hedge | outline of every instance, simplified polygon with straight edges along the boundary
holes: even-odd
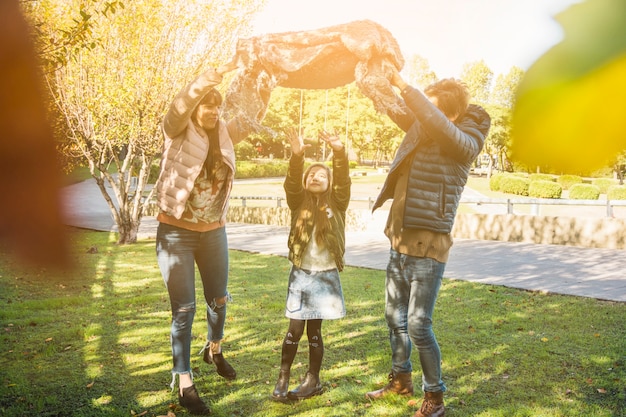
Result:
[[[626,185],[613,185],[608,188],[607,193],[607,199],[610,200],[626,200]]]
[[[600,190],[597,186],[590,184],[584,184],[580,183],[571,185],[569,192],[569,199],[588,200],[597,200],[600,195]]]
[[[489,187],[491,191],[502,191],[502,181],[510,175],[506,173],[494,173],[491,177],[489,181]]]
[[[551,180],[534,180],[529,183],[528,192],[529,196],[535,198],[546,198],[557,199],[561,198],[562,193],[562,189],[561,185]]]
[[[550,181],[554,182],[556,181],[556,177],[555,176],[550,174],[537,173],[533,173],[529,175],[529,179],[531,183],[535,181]]]
[[[562,175],[558,177],[557,182],[562,186],[563,190],[568,190],[572,185],[576,184],[580,184],[584,183],[582,177],[575,175]]]
[[[524,196],[529,196],[529,180],[525,178],[517,176],[507,176],[502,179],[500,184],[502,192],[507,193]]]
[[[615,180],[607,178],[596,178],[592,180],[592,184],[596,186],[600,189],[600,193],[602,194],[606,194],[608,190],[609,187],[616,184]]]
[[[288,166],[288,162],[283,160],[272,160],[274,161],[260,163],[253,161],[237,161],[237,167],[235,177],[239,179],[242,178],[254,178],[277,177],[282,177],[286,176]]]

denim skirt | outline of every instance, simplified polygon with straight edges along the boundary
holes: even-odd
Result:
[[[346,312],[342,289],[338,269],[334,269],[323,271],[308,271],[292,266],[289,278],[288,290],[285,315],[287,318],[300,320],[323,319],[337,319],[345,317]]]

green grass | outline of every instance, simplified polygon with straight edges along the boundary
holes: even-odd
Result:
[[[4,249],[0,250],[0,321],[2,325],[0,359],[0,416],[161,416],[173,411],[178,417],[188,415],[176,405],[176,395],[170,391],[169,301],[156,263],[153,241],[141,241],[135,245],[117,246],[114,233],[73,231],[75,269],[70,273],[20,268]],[[435,329],[442,349],[444,378],[449,390],[446,394],[447,416],[495,416],[592,417],[626,416],[626,304],[576,297],[552,295],[445,279],[435,314]],[[390,368],[388,337],[383,315],[384,271],[348,268],[341,274],[348,311],[347,318],[323,323],[326,350],[322,371],[325,394],[306,401],[284,405],[268,399],[278,374],[281,342],[288,323],[283,314],[289,263],[285,258],[231,251],[230,289],[234,301],[229,306],[224,353],[238,371],[238,379],[228,383],[197,355],[205,340],[205,317],[197,313],[194,328],[192,365],[198,389],[208,400],[215,416],[410,416],[420,406],[419,391],[414,400],[396,397],[374,402],[365,401],[364,392],[381,387]],[[291,386],[306,372],[307,350],[303,342],[293,368]],[[419,362],[414,351],[414,381],[419,388]]]

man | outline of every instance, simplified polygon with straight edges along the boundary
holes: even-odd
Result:
[[[385,317],[388,325],[392,357],[392,366],[388,384],[379,390],[366,393],[366,398],[377,399],[391,393],[413,395],[411,354],[412,342],[417,348],[423,373],[422,382],[424,401],[413,417],[442,417],[445,413],[443,394],[446,390],[441,373],[441,353],[432,328],[432,315],[452,242],[451,232],[460,198],[472,164],[481,151],[490,126],[490,117],[480,106],[468,104],[470,97],[465,84],[453,79],[444,79],[429,86],[422,92],[408,85],[394,69],[389,76],[391,84],[401,90],[405,114],[389,116],[406,134],[398,150],[382,190],[374,205],[373,211],[389,199],[393,199],[385,230],[391,244],[390,257],[387,269]]]

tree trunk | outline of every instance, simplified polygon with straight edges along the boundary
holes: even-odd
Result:
[[[120,219],[118,223],[118,229],[119,235],[117,243],[121,245],[124,244],[131,244],[136,243],[140,220],[134,221],[127,217],[125,217]]]
[[[131,244],[136,243],[137,239],[138,231],[141,221],[144,205],[141,199],[143,193],[145,177],[147,177],[147,169],[142,169],[142,178],[133,186],[134,190],[129,193],[131,187],[130,182],[127,178],[132,178],[126,173],[120,173],[114,176],[109,174],[105,171],[98,169],[99,175],[95,172],[91,174],[96,180],[102,194],[109,207],[114,221],[118,229],[118,244]],[[113,193],[113,197],[109,193],[104,183],[108,183]]]

